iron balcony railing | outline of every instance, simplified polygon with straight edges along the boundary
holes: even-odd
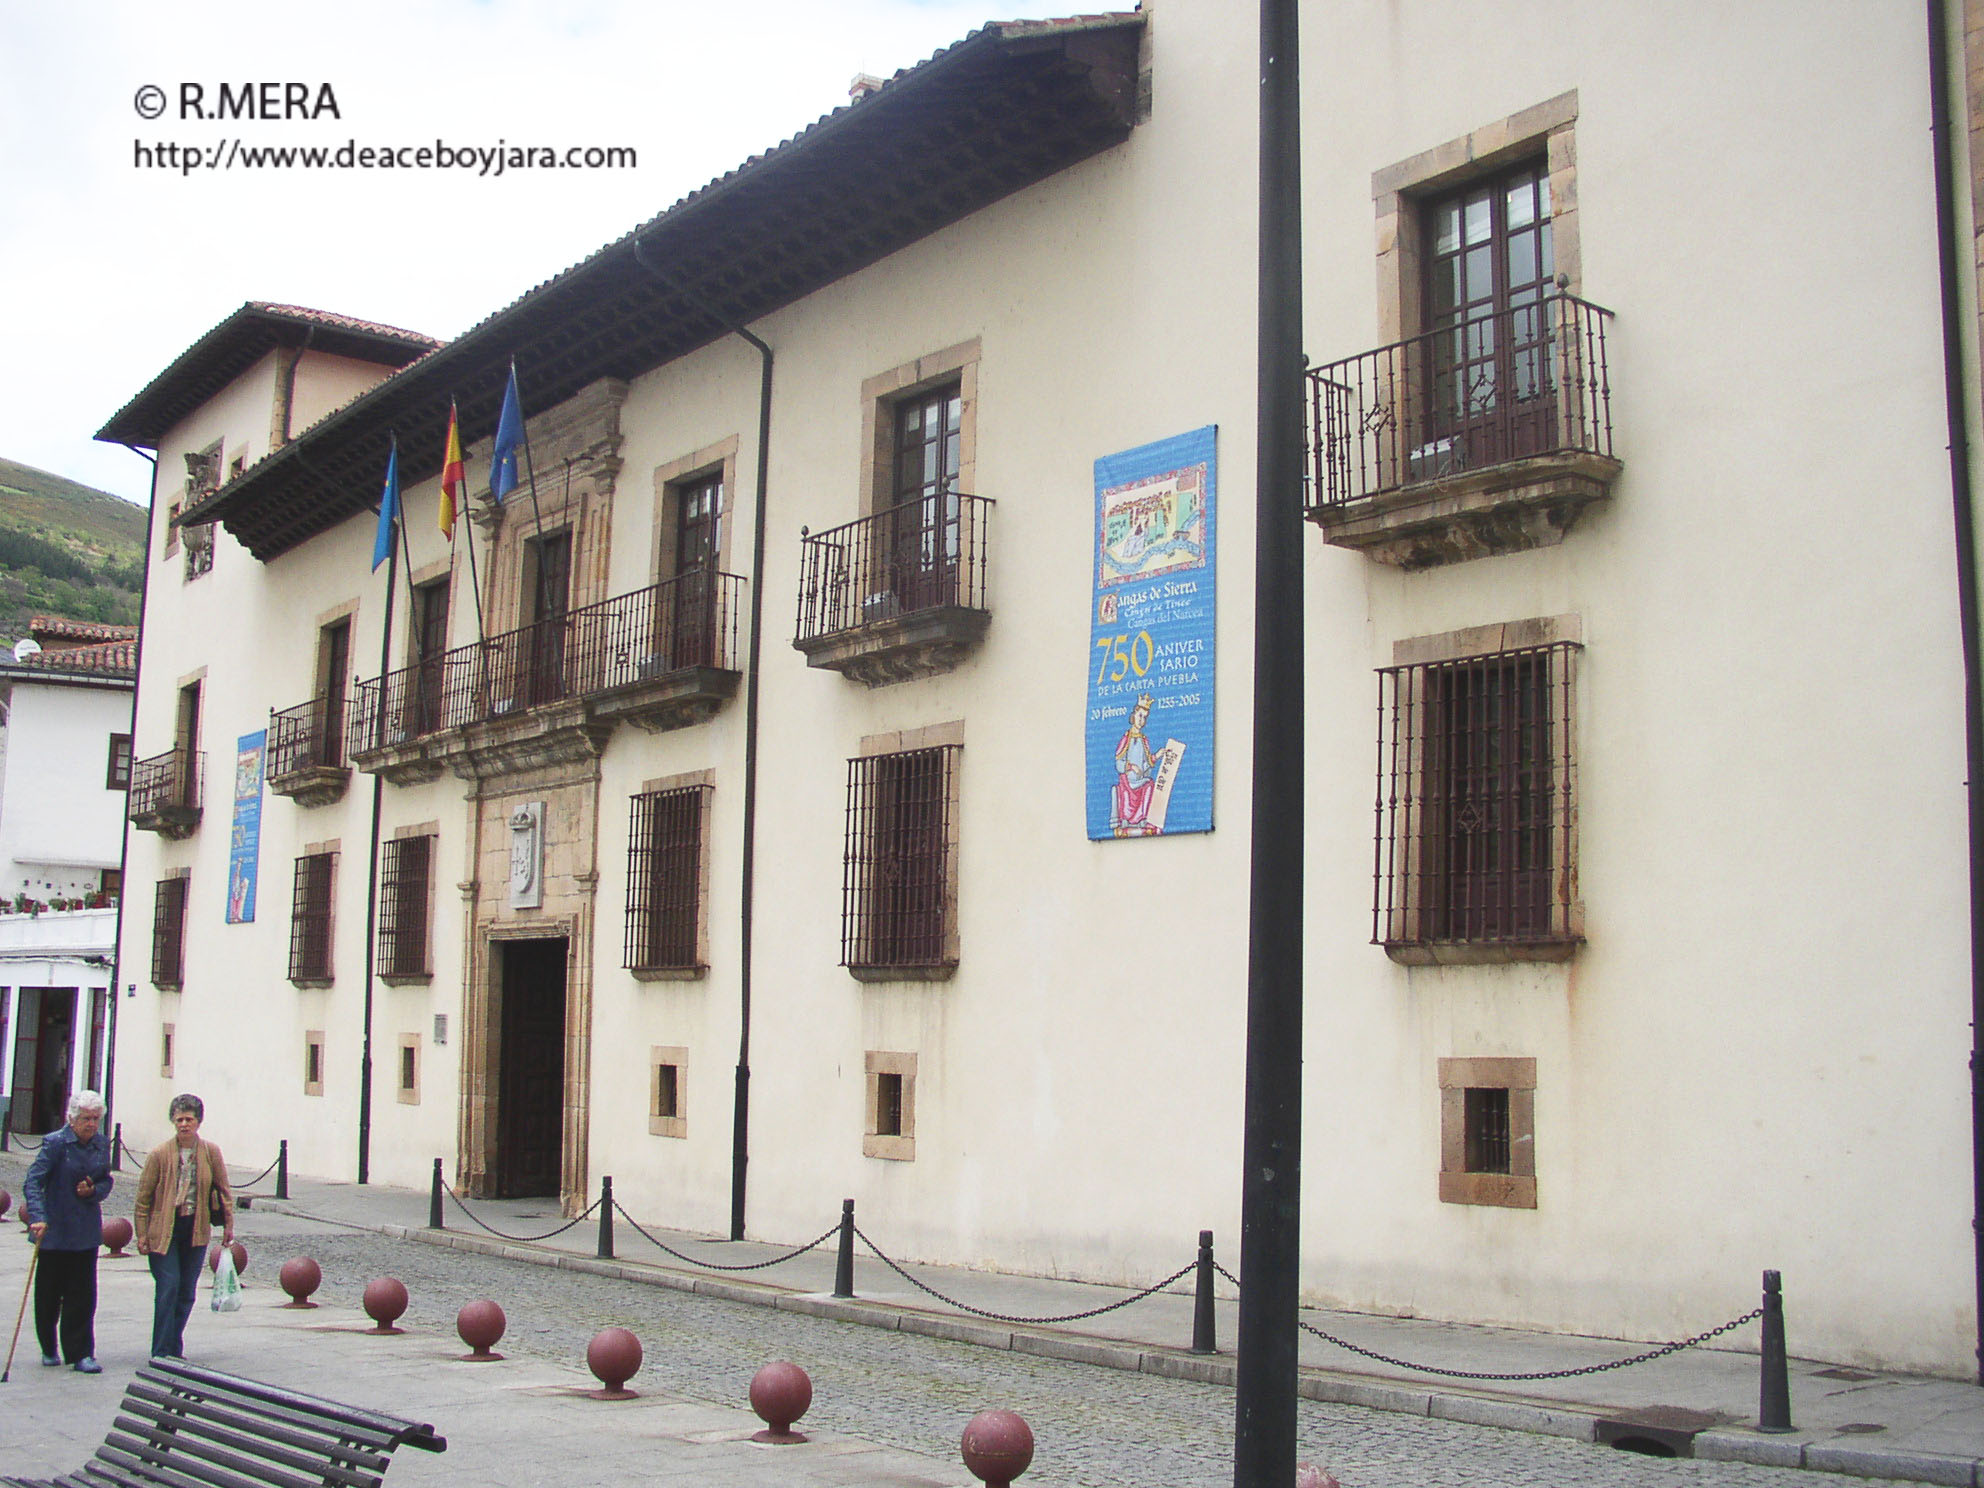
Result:
[[[1612,312],[1564,293],[1432,331],[1309,371],[1309,467],[1305,473],[1305,506],[1312,514],[1416,483],[1547,454],[1577,451],[1611,457],[1612,441],[1606,331]]]
[[[132,766],[127,815],[135,821],[172,811],[197,812],[201,805],[201,783],[205,753],[177,748],[137,762]]]
[[[992,499],[951,491],[915,499],[815,535],[802,535],[802,563],[795,640],[801,642],[918,612],[945,607],[979,610],[985,608],[987,551]]]
[[[378,748],[569,699],[589,697],[693,667],[735,670],[742,577],[700,569],[646,588],[455,649],[358,685],[349,722],[350,749]]]
[[[346,764],[344,735],[347,704],[343,698],[319,697],[294,707],[271,713],[267,775],[281,776],[313,768],[343,768]]]

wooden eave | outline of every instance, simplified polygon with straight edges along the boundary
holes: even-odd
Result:
[[[989,25],[689,197],[364,394],[181,515],[182,523],[218,522],[265,562],[377,505],[390,439],[397,432],[403,484],[438,474],[451,398],[470,438],[486,438],[496,424],[508,365],[516,359],[525,414],[542,414],[603,377],[630,380],[716,339],[1126,139],[1137,119],[1141,14],[1089,17],[1075,23]]]

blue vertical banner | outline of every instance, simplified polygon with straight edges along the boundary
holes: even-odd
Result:
[[[251,923],[255,918],[255,910],[266,738],[266,730],[240,737],[237,745],[226,920],[228,924]]]
[[[1215,726],[1216,602],[1216,425],[1095,460],[1095,531],[1085,746],[1087,835],[1092,841],[1212,831]]]

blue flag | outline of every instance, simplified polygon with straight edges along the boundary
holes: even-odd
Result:
[[[518,484],[518,452],[523,440],[523,428],[515,366],[512,362],[494,442],[491,459],[490,486],[492,500],[500,503]]]
[[[400,494],[397,464],[397,443],[395,437],[391,448],[380,506],[371,568],[375,571],[393,552],[395,529],[400,509]]]

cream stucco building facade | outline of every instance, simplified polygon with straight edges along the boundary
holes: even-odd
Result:
[[[799,1241],[830,1225],[844,1196],[897,1255],[1127,1282],[1166,1275],[1209,1227],[1236,1251],[1246,977],[1254,451],[1255,34],[1226,4],[1160,0],[1136,14],[985,28],[699,192],[448,344],[319,313],[252,304],[190,348],[103,431],[158,454],[137,754],[117,1081],[126,1127],[187,1086],[321,1173],[420,1184],[435,1156],[471,1192],[557,1194],[576,1212],[608,1173],[633,1212],[687,1228]],[[1307,532],[1306,1296],[1360,1308],[1666,1339],[1746,1310],[1765,1266],[1795,1289],[1800,1353],[1963,1373],[1975,1346],[1964,723],[1925,25],[1909,4],[1691,10],[1537,0],[1455,8],[1419,2],[1313,6],[1305,17],[1305,334],[1314,376]],[[1209,439],[1200,507],[1154,497],[1210,595],[1184,651],[1138,631],[1110,566],[1148,535],[1099,523],[1121,455]],[[529,436],[517,491],[488,499],[492,434],[513,360]],[[450,544],[435,517],[450,401],[469,445],[468,509]],[[1149,732],[1202,730],[1142,794],[1126,714],[1149,691]],[[372,568],[376,507],[394,432],[408,518],[391,568]],[[1973,425],[1978,331],[1974,248],[1958,276]],[[1980,66],[1977,5],[1952,23],[1956,68]]]

